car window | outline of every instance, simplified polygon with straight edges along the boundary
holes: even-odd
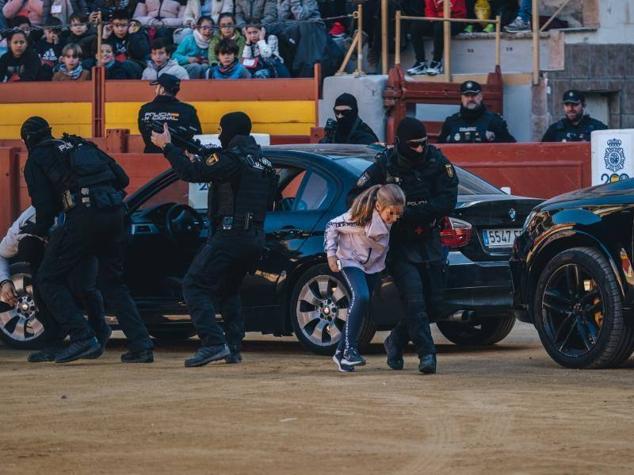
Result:
[[[299,210],[317,210],[322,209],[326,202],[328,197],[329,191],[328,181],[321,175],[313,171],[310,174],[303,185],[297,200],[296,209]]]
[[[168,203],[189,205],[189,184],[181,180],[177,180],[163,188],[156,193],[143,203],[140,209],[145,209]]]
[[[290,211],[295,209],[297,195],[306,173],[304,169],[295,166],[277,165],[275,168],[278,182],[277,191],[273,209],[275,211]]]

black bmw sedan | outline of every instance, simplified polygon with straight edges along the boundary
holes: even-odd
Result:
[[[585,189],[555,197],[536,207],[524,224],[522,234],[516,239],[511,259],[514,288],[514,304],[519,320],[533,323],[547,352],[560,365],[573,368],[600,368],[617,366],[627,360],[634,350],[634,316],[631,311],[634,300],[634,272],[632,268],[633,243],[634,179]]]
[[[323,249],[323,234],[328,221],[345,211],[347,193],[376,156],[377,150],[369,147],[344,145],[295,145],[267,147],[264,154],[274,163],[278,177],[278,191],[273,210],[265,220],[266,250],[256,269],[245,279],[242,291],[243,309],[247,330],[277,335],[295,335],[306,348],[317,353],[333,352],[344,326],[350,299],[348,290],[342,278],[328,270]],[[444,221],[441,237],[448,254],[446,305],[433,311],[432,316],[443,335],[457,344],[483,345],[497,343],[510,332],[515,321],[512,309],[512,289],[508,260],[513,243],[528,213],[540,200],[510,196],[470,173],[457,167],[460,184],[457,210]],[[128,284],[152,335],[158,338],[176,340],[190,337],[194,333],[181,292],[181,280],[200,245],[207,238],[206,199],[207,185],[185,184],[167,170],[128,198],[131,220],[131,237],[127,261]],[[14,346],[31,346],[42,333],[33,305],[28,305],[28,280],[23,266],[17,263],[18,285],[23,290],[23,306],[0,314],[0,335]],[[374,296],[371,314],[362,328],[360,343],[369,343],[376,330],[388,330],[400,319],[401,307],[396,290],[387,275]]]

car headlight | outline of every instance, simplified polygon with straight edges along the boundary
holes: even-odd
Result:
[[[528,226],[528,225],[536,215],[538,213],[534,210],[529,213],[529,214],[526,218],[522,227],[522,232],[525,232]]]

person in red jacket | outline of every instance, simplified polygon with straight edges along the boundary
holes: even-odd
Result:
[[[412,41],[416,57],[416,62],[413,67],[407,70],[407,73],[411,75],[421,75],[423,74],[434,75],[440,74],[443,70],[443,64],[442,60],[443,56],[444,41],[443,34],[443,22],[437,21],[416,21],[412,23],[411,32]],[[422,16],[442,18],[444,15],[444,0],[420,0],[420,5],[416,6],[413,14]],[[465,0],[445,0],[450,2],[451,18],[466,18],[466,9]],[[433,39],[433,56],[432,60],[429,64],[425,58],[424,37],[431,36]],[[463,23],[450,23],[451,27],[451,35],[453,36],[461,32],[464,28]]]

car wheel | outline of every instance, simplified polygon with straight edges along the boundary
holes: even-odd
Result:
[[[28,263],[16,263],[10,267],[11,278],[18,294],[18,303],[15,308],[10,308],[6,305],[1,303],[0,316],[0,338],[11,347],[19,349],[33,349],[39,347],[44,337],[45,331],[44,327],[37,317],[38,312],[33,297],[33,288],[31,272]]]
[[[183,328],[182,327],[174,328],[167,327],[159,328],[151,328],[147,329],[151,336],[163,342],[169,343],[170,342],[177,342],[186,340],[190,338],[196,334],[195,330],[191,327],[187,327]]]
[[[437,322],[437,326],[440,332],[450,341],[458,345],[481,346],[492,345],[502,340],[510,333],[514,326],[516,318],[505,316],[503,317],[491,317],[465,322],[459,322],[441,321]]]
[[[596,249],[585,247],[579,247],[560,252],[547,264],[541,274],[536,287],[533,310],[533,320],[543,345],[552,359],[563,366],[571,368],[605,368],[619,365],[629,357],[632,351],[632,327],[624,319],[621,295],[616,278],[607,259]]]
[[[300,277],[295,286],[290,301],[290,318],[295,334],[302,345],[307,349],[318,354],[333,354],[342,336],[346,321],[350,302],[350,292],[341,275],[333,274],[324,263],[313,267],[307,271]],[[359,338],[359,345],[363,346],[371,341],[376,330],[372,321],[366,317],[360,331]]]

